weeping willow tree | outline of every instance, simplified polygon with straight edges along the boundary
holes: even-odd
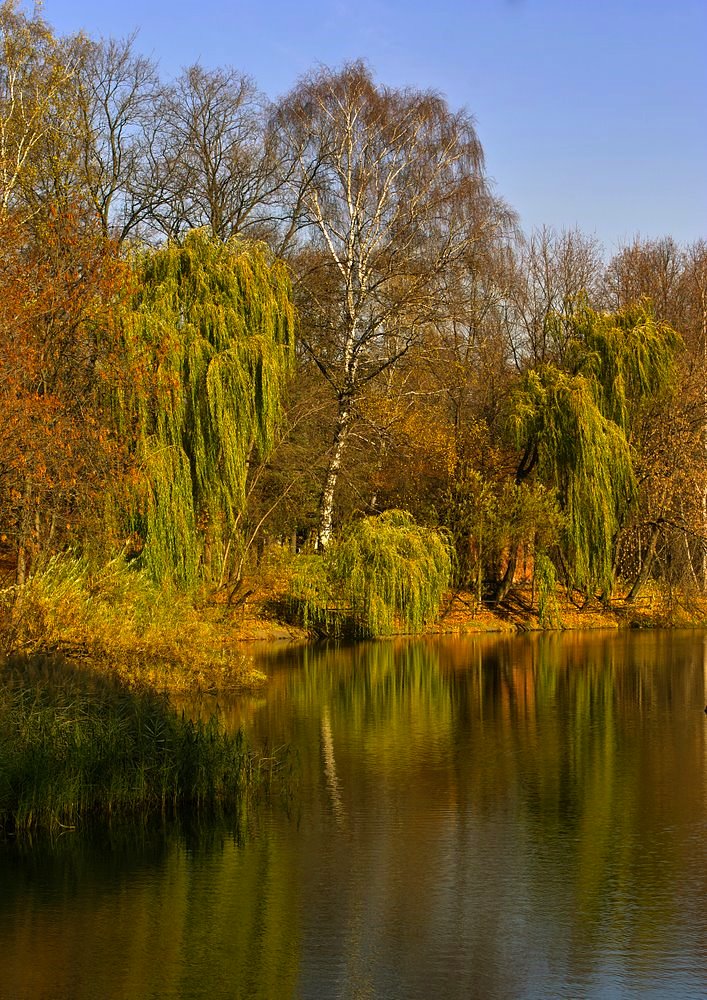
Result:
[[[451,546],[447,538],[438,532],[418,525],[407,512],[392,510],[375,517],[362,518],[350,524],[322,555],[301,557],[296,566],[290,589],[290,605],[305,625],[330,636],[378,636],[391,633],[398,621],[409,632],[418,632],[436,616],[444,592],[449,585],[452,563]]]
[[[293,357],[295,320],[288,271],[262,245],[215,241],[203,229],[190,232],[181,245],[171,243],[136,259],[136,291],[126,323],[126,339],[141,378],[120,400],[120,418],[125,426],[131,425],[139,471],[134,521],[144,541],[142,560],[152,576],[189,587],[199,580],[224,576],[245,503],[248,466],[255,455],[265,456],[270,450]]]
[[[528,371],[515,392],[511,412],[511,426],[516,445],[523,451],[516,478],[519,483],[533,472],[556,490],[563,516],[562,549],[566,574],[572,584],[587,593],[596,590],[608,596],[613,587],[615,542],[626,512],[637,491],[630,438],[633,419],[641,405],[648,399],[667,390],[673,379],[679,336],[671,327],[656,322],[647,304],[609,314],[598,314],[581,301],[571,315],[554,318],[573,331],[563,368],[549,363]]]

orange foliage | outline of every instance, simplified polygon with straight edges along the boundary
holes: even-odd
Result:
[[[118,307],[127,285],[127,271],[113,244],[101,236],[98,226],[75,213],[51,211],[41,220],[21,224],[11,216],[0,219],[0,530],[11,539],[19,560],[18,577],[23,576],[28,558],[42,546],[70,537],[75,511],[95,510],[95,501],[119,463],[119,444],[110,431],[106,411],[111,387],[126,375],[118,348],[117,323]]]

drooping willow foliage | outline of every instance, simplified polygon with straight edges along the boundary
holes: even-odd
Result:
[[[201,229],[189,233],[181,245],[171,244],[144,254],[135,261],[137,288],[126,324],[126,339],[143,372],[142,384],[122,400],[122,422],[133,421],[137,455],[142,473],[136,513],[145,544],[142,559],[156,579],[170,578],[185,587],[200,578],[223,574],[223,564],[239,515],[244,509],[248,464],[255,454],[267,455],[272,443],[293,358],[295,321],[288,271],[260,245],[217,241]]]
[[[570,317],[576,333],[569,350],[569,367],[584,374],[591,381],[599,411],[623,430],[630,431],[631,420],[637,408],[644,400],[661,394],[671,382],[675,373],[675,358],[682,339],[668,324],[657,322],[649,303],[635,304],[615,313],[597,314],[581,300]]]
[[[539,550],[535,556],[534,576],[537,594],[538,621],[541,627],[556,628],[562,627],[562,619],[557,594],[557,579],[555,567],[551,559],[545,551]]]
[[[437,531],[419,526],[407,512],[391,510],[377,516],[356,520],[329,546],[324,555],[304,557],[296,568],[291,585],[291,603],[304,623],[329,636],[378,636],[392,633],[398,621],[408,632],[418,632],[437,614],[442,596],[450,581],[452,561],[450,542]]]
[[[565,541],[577,586],[581,588],[611,589],[613,541],[620,524],[622,515],[634,492],[635,482],[629,444],[622,430],[600,413],[590,381],[581,375],[572,375],[547,365],[526,374],[514,413],[514,430],[519,444],[532,440],[537,449],[539,474],[556,488],[564,516]]]
[[[631,420],[645,399],[668,389],[672,379],[679,337],[670,327],[655,323],[649,311],[643,307],[605,315],[594,312],[582,304],[572,318],[576,335],[569,350],[570,371],[549,363],[526,372],[513,400],[511,424],[515,440],[526,456],[536,455],[538,475],[556,489],[564,519],[564,547],[568,565],[572,567],[574,585],[587,592],[595,588],[606,595],[612,590],[615,540],[636,488],[630,440]]]

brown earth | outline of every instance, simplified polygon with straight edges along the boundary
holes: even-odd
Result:
[[[595,598],[586,602],[578,595],[571,601],[563,591],[558,590],[555,628],[564,630],[671,627],[693,627],[707,624],[707,600],[700,596],[672,595],[646,589],[646,593],[629,604],[621,597],[613,598],[608,607]],[[469,634],[491,632],[522,632],[542,630],[529,585],[517,585],[500,607],[478,602],[475,596],[465,591],[448,592],[443,602],[438,620],[427,627],[426,634]],[[233,639],[237,641],[305,641],[310,637],[304,629],[285,624],[276,617],[272,596],[264,594],[256,585],[254,591],[233,616],[231,627]]]

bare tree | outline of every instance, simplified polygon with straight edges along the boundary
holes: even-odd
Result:
[[[610,262],[606,270],[605,283],[605,293],[610,308],[619,308],[649,298],[659,318],[681,328],[686,302],[683,276],[685,269],[685,252],[670,236],[657,240],[635,240],[620,249]]]
[[[544,227],[519,240],[516,256],[516,280],[508,283],[508,303],[507,320],[509,341],[518,367],[522,369],[528,364],[538,364],[551,359],[561,361],[569,332],[556,322],[557,316],[571,314],[579,296],[585,293],[592,304],[597,300],[603,271],[602,252],[597,240],[575,229],[558,232],[550,227]]]
[[[324,548],[330,540],[334,516],[334,499],[345,447],[357,415],[357,403],[365,386],[395,364],[419,337],[423,329],[444,311],[443,275],[466,259],[471,246],[498,225],[496,205],[484,176],[482,150],[470,117],[464,112],[453,113],[437,94],[377,86],[367,68],[360,61],[335,72],[326,68],[303,79],[274,111],[271,127],[283,185],[291,210],[288,238],[304,318],[301,341],[335,394],[336,415],[320,504],[319,545]]]
[[[101,41],[83,40],[78,78],[79,119],[82,127],[79,163],[80,180],[101,222],[104,233],[121,241],[134,234],[149,212],[153,199],[150,195],[153,185],[147,182],[146,165],[149,135],[154,121],[156,103],[160,90],[155,66],[150,60],[133,53],[134,34],[125,39]]]
[[[237,234],[259,238],[269,234],[265,207],[277,186],[272,157],[264,139],[264,103],[251,79],[231,69],[207,70],[197,64],[185,70],[173,86],[166,90],[160,104],[150,149],[149,178],[154,186],[150,216],[153,227],[164,235],[178,238],[188,229],[207,226],[217,238],[224,240]]]

